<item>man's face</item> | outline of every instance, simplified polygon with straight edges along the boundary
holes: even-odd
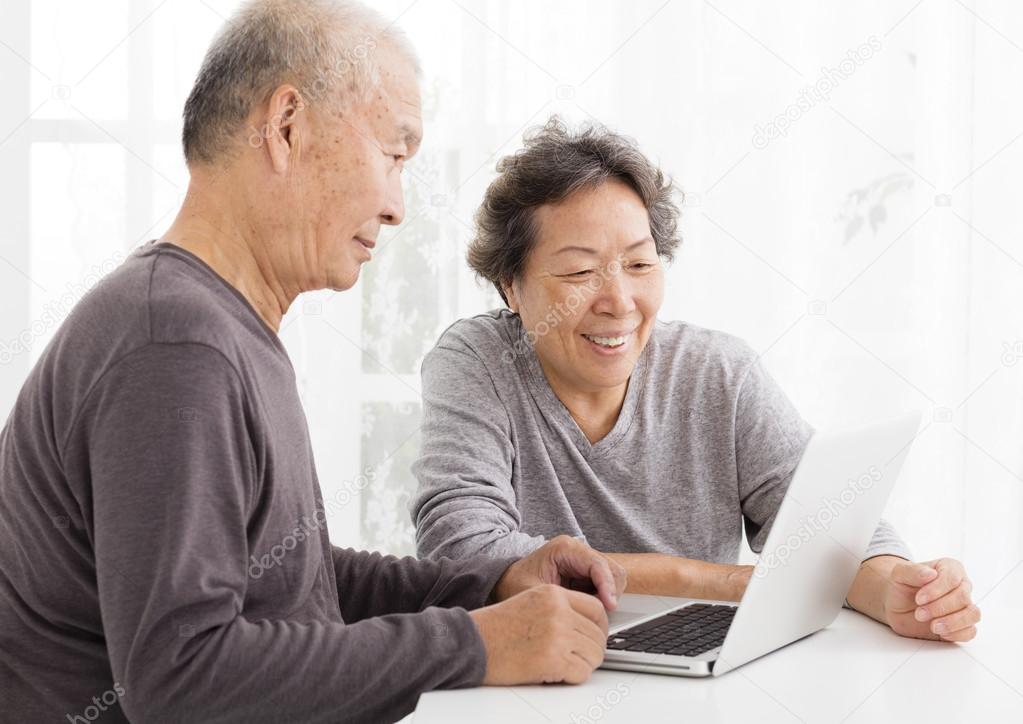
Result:
[[[520,315],[525,331],[530,334],[538,358],[556,394],[582,394],[624,386],[648,340],[663,298],[663,270],[651,233],[648,213],[639,196],[620,180],[608,180],[597,187],[577,192],[558,204],[546,205],[536,209],[537,241],[527,259],[522,278],[506,289],[511,307]]]
[[[341,112],[322,112],[310,118],[310,134],[288,195],[301,220],[301,258],[289,259],[289,266],[299,268],[303,290],[327,288],[344,291],[356,283],[362,263],[370,260],[381,226],[400,224],[405,214],[401,176],[404,163],[417,152],[422,134],[421,101],[415,72],[410,62],[380,49],[380,83],[367,103],[353,104]]]

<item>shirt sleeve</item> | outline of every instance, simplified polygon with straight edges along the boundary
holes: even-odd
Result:
[[[738,394],[735,417],[735,441],[740,501],[749,545],[756,554],[761,553],[782,500],[814,430],[800,415],[789,399],[758,361],[754,361],[745,376]],[[909,550],[890,524],[882,518],[874,533],[864,559],[880,555],[893,555],[909,559]]]
[[[292,621],[285,617],[250,620],[243,615],[249,554],[246,531],[257,490],[250,419],[243,387],[232,366],[215,349],[195,344],[151,344],[116,363],[91,393],[69,437],[65,459],[88,478],[90,534],[95,556],[97,592],[112,675],[125,690],[120,705],[133,722],[392,721],[410,712],[423,691],[479,684],[486,670],[485,651],[471,618],[463,608],[427,607],[449,599],[440,591],[415,596],[416,612],[367,618],[351,625],[329,620]],[[372,565],[346,567],[349,599],[359,597],[359,577],[372,574]],[[426,590],[432,569],[417,572],[417,590]],[[391,586],[398,594],[406,578],[391,576]]]
[[[418,488],[409,505],[415,527],[418,554],[423,557],[463,558],[480,554],[508,557],[526,556],[546,542],[544,536],[532,536],[520,530],[522,521],[512,483],[514,451],[508,414],[482,361],[470,351],[438,346],[428,354],[422,366],[423,421],[421,454],[412,468],[418,482]]]
[[[406,557],[400,558],[381,554],[333,547],[333,558],[342,616],[349,623],[388,613],[414,613],[433,606],[473,609],[483,606],[502,574],[515,559],[477,556],[461,562],[445,558],[434,561]]]

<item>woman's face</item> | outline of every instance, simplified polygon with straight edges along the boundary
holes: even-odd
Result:
[[[536,209],[537,239],[520,279],[504,289],[511,309],[519,314],[550,384],[561,395],[606,391],[626,384],[650,334],[663,298],[663,270],[651,233],[648,213],[639,196],[624,183],[613,178],[592,189],[583,190],[558,203]]]

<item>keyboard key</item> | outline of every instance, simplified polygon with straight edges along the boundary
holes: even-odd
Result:
[[[686,656],[696,655],[717,648],[722,644],[735,614],[736,607],[714,604],[693,604],[670,612],[609,637],[608,649]]]

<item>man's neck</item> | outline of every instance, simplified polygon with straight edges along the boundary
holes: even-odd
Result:
[[[281,320],[293,300],[301,290],[285,288],[277,276],[255,229],[238,224],[233,213],[234,200],[210,187],[205,188],[193,178],[184,203],[173,223],[160,240],[181,247],[198,257],[242,295],[270,328],[276,332],[280,327]]]

